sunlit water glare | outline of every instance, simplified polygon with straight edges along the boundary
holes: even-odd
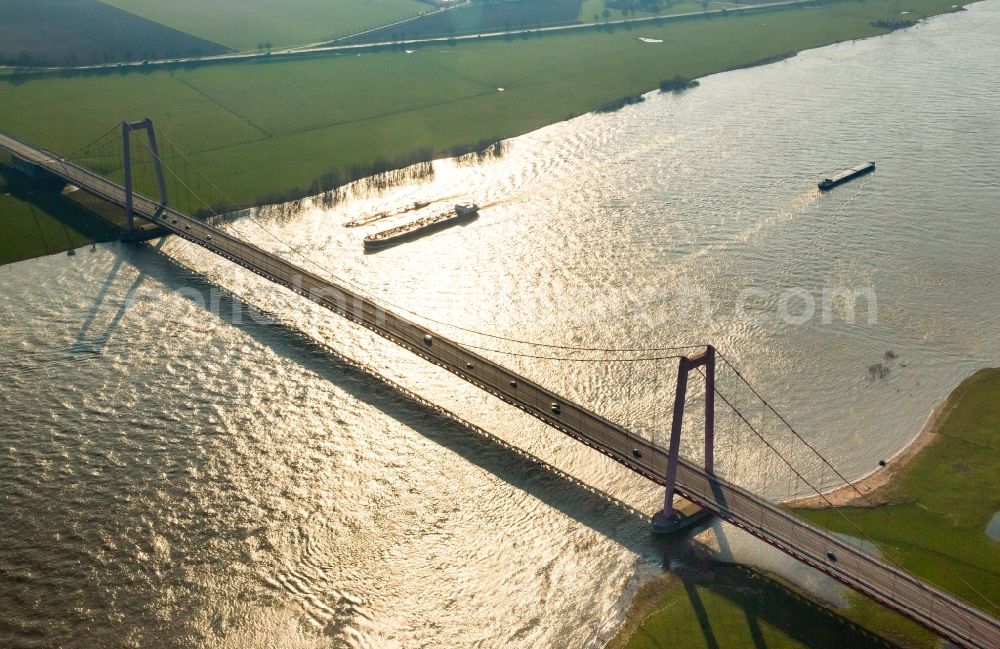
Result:
[[[0,267],[0,530],[0,645],[310,647],[600,646],[612,635],[639,580],[658,572],[664,549],[649,539],[647,518],[663,496],[643,479],[452,377],[185,242],[168,241],[157,249],[110,246]],[[997,363],[1000,338],[1000,176],[1000,80],[995,63],[1000,4],[993,0],[889,36],[814,50],[778,64],[708,77],[684,95],[657,95],[613,115],[588,115],[511,140],[505,157],[473,166],[438,161],[434,180],[287,215],[259,217],[276,239],[244,218],[227,226],[270,249],[303,256],[381,299],[450,325],[432,325],[455,339],[502,351],[540,352],[450,326],[584,348],[712,343],[725,352],[783,413],[850,477],[866,474],[915,435],[934,403],[974,369]],[[675,363],[571,363],[489,354],[615,420],[661,441],[668,424]],[[376,254],[363,254],[361,238],[386,224],[345,229],[344,222],[421,198],[446,203],[466,198],[484,206],[477,220]],[[720,470],[777,498],[802,488],[727,420],[719,442]],[[875,322],[861,305],[852,325],[840,311],[795,325],[778,317],[782,296],[791,289],[815,298],[837,288],[866,288],[878,296]],[[541,463],[436,414],[335,355],[335,351],[419,393],[541,459]],[[733,552],[835,597],[829,585],[732,531],[721,531]],[[818,178],[872,158],[878,172],[825,195],[814,189]],[[836,482],[788,438],[781,443],[818,485]],[[737,318],[736,298],[745,287],[758,290],[747,306],[758,319]],[[230,292],[274,317],[255,318]]]

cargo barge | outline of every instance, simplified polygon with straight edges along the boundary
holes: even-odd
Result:
[[[394,210],[380,212],[373,214],[345,223],[345,227],[359,227],[390,217],[421,209],[430,205],[430,201],[415,201],[411,204]]]
[[[843,171],[832,177],[824,179],[817,184],[820,190],[826,191],[855,178],[869,173],[875,170],[875,162],[867,162]]]
[[[477,215],[479,208],[475,203],[460,203],[455,205],[453,209],[432,214],[412,222],[388,229],[365,237],[364,246],[366,250],[378,249],[388,247],[473,218]]]

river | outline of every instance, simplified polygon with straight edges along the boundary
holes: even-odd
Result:
[[[0,644],[13,646],[400,647],[600,646],[613,634],[638,583],[661,569],[664,548],[649,539],[647,518],[663,495],[643,479],[451,377],[182,241],[168,241],[151,248],[112,244],[0,267],[0,611]],[[503,156],[479,164],[435,163],[435,178],[367,194],[360,189],[332,208],[311,203],[227,225],[261,245],[311,262],[384,300],[431,319],[442,334],[496,351],[484,352],[659,441],[668,427],[676,360],[633,360],[661,353],[613,354],[630,362],[555,361],[537,356],[590,358],[608,355],[526,345],[508,339],[593,348],[663,347],[711,342],[823,453],[851,478],[867,473],[914,437],[932,406],[975,369],[1000,362],[1000,172],[1000,74],[995,67],[1000,1],[990,0],[887,36],[817,49],[772,65],[711,76],[683,94],[650,94],[645,102],[613,114],[587,115],[512,139]],[[364,255],[360,239],[376,227],[344,228],[353,218],[418,199],[452,201],[471,197],[484,206],[477,220],[379,253]],[[777,499],[805,490],[720,404],[719,471]],[[818,486],[836,486],[835,478],[723,369],[720,386]],[[389,378],[496,434],[505,444],[455,424],[370,376]],[[877,172],[824,194],[815,189],[816,180],[867,159],[877,161]],[[814,583],[816,577],[744,541],[741,557]],[[824,295],[858,290],[854,318],[838,299],[824,310]],[[698,453],[696,416],[686,432],[685,453]]]

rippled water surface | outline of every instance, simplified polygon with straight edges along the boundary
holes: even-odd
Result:
[[[316,646],[599,646],[614,632],[638,580],[672,561],[649,539],[647,518],[662,495],[646,481],[451,377],[184,242],[168,241],[153,248],[110,245],[0,268],[0,645],[309,647]],[[572,346],[625,347],[713,342],[807,435],[850,476],[864,475],[914,436],[933,405],[973,369],[997,363],[1000,338],[1000,174],[1000,78],[996,66],[1000,4],[991,0],[890,36],[814,50],[779,64],[713,76],[683,95],[656,95],[615,115],[587,115],[510,141],[505,157],[478,165],[437,162],[435,180],[284,215],[260,215],[267,232],[245,219],[227,226],[272,250],[305,257],[390,303],[432,318],[443,334],[503,353],[567,355],[477,335],[472,330]],[[557,361],[485,352],[658,440],[667,426],[674,362],[600,363]],[[361,239],[379,226],[346,229],[343,224],[370,212],[423,198],[450,201],[471,196],[485,207],[474,222],[375,254],[362,254]],[[721,417],[720,470],[777,498],[801,489],[753,440]],[[851,324],[841,308],[821,318],[823,290],[870,289],[878,304],[872,322],[862,300]],[[822,176],[872,158],[878,172],[825,195],[813,188]],[[497,440],[454,423],[372,376],[374,371],[498,435]],[[734,535],[733,553],[806,582],[816,579]],[[775,440],[819,485],[834,483],[799,445]],[[792,317],[812,298],[818,313],[794,325],[779,317],[786,296]],[[741,290],[745,305],[752,318],[736,318]],[[733,399],[750,407],[732,383]]]

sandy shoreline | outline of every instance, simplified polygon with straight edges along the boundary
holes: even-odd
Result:
[[[815,495],[782,502],[786,506],[804,509],[821,509],[833,506],[872,506],[886,502],[884,491],[917,455],[935,438],[937,425],[944,411],[954,406],[950,395],[935,405],[918,434],[906,445],[885,461],[887,465],[878,468],[854,482],[824,493],[822,497]]]

